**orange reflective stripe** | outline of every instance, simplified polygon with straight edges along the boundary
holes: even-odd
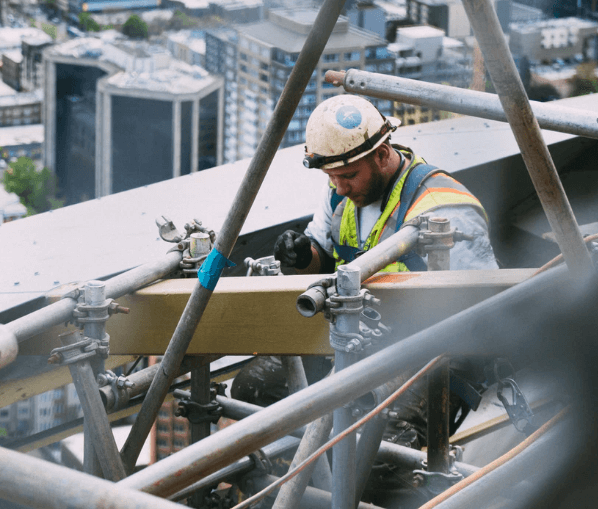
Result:
[[[474,196],[467,192],[457,190],[450,188],[433,188],[424,192],[416,201],[408,211],[405,218],[406,221],[432,208],[445,205],[471,204],[477,206],[483,211],[482,205]]]

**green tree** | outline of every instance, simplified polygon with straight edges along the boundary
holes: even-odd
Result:
[[[148,26],[140,17],[136,15],[132,15],[125,23],[122,28],[122,33],[132,38],[148,38]]]
[[[178,30],[194,28],[198,26],[198,22],[197,20],[178,10],[176,10],[171,18],[168,23],[167,28],[170,30]]]
[[[79,24],[82,30],[86,31],[90,31],[97,32],[101,31],[101,26],[91,17],[90,13],[86,12],[79,13]]]
[[[595,62],[590,61],[580,64],[575,75],[571,80],[572,86],[571,96],[579,96],[598,92],[598,81],[595,72]]]
[[[35,168],[33,161],[29,158],[25,157],[21,157],[16,161],[9,164],[9,168],[4,172],[3,183],[7,192],[13,192],[18,195],[22,204],[26,206],[28,215],[32,215],[61,207],[65,202],[56,198],[57,187],[56,178],[46,167],[39,173]]]

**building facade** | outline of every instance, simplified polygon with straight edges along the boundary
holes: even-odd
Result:
[[[23,60],[21,51],[17,50],[13,50],[2,53],[2,81],[17,91],[21,91],[21,74],[22,60]]]
[[[598,23],[577,18],[565,18],[545,20],[536,22],[512,24],[509,43],[511,51],[514,56],[525,56],[531,61],[542,63],[550,63],[558,59],[563,60],[578,58],[585,60],[590,59],[596,59],[596,36],[598,28]]]
[[[201,68],[172,60],[168,51],[142,43],[107,43],[99,39],[85,38],[51,47],[45,53],[45,165],[56,173],[59,187],[65,193],[69,203],[107,195],[216,166],[222,162],[222,79],[211,75]]]
[[[233,162],[239,159],[252,157],[289,77],[317,14],[316,10],[272,10],[265,21],[217,30],[206,31],[206,67],[210,72],[220,74],[225,79],[224,162]],[[375,34],[352,26],[346,17],[340,17],[283,138],[281,148],[305,142],[305,127],[310,114],[320,102],[343,91],[324,81],[326,71],[353,68],[394,75],[395,67],[394,57],[386,50],[386,41]],[[392,115],[392,102],[383,100],[373,100],[385,115]]]
[[[406,0],[407,17],[414,25],[429,25],[443,30],[448,36],[461,39],[472,35],[472,30],[468,18],[461,0]],[[508,32],[510,18],[511,4],[511,0],[492,0],[504,32]]]
[[[0,96],[0,128],[5,127],[22,126],[42,123],[42,109],[43,93],[40,89],[32,92],[26,92],[4,96]],[[6,142],[2,142],[3,147]]]
[[[43,50],[53,43],[51,37],[44,34],[46,37],[36,37],[23,39],[22,44],[22,52],[23,62],[22,67],[21,82],[23,89],[31,91],[43,87],[44,80],[43,73]]]
[[[471,82],[472,74],[472,55],[468,46],[459,40],[446,37],[443,30],[429,26],[399,27],[396,32],[396,41],[387,47],[397,56],[396,65],[396,72],[398,76],[435,83],[447,83],[453,86],[462,87],[468,87]]]

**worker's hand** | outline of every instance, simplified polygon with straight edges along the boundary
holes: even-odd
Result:
[[[304,269],[308,267],[311,262],[313,257],[310,239],[305,235],[292,230],[288,230],[278,237],[274,247],[274,257],[284,265],[290,267],[294,267],[298,269]]]

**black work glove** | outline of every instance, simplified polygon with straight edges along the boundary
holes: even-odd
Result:
[[[311,249],[311,240],[305,235],[291,230],[287,230],[277,238],[274,248],[274,257],[284,265],[290,267],[294,267],[298,269],[304,269],[308,267],[312,260],[313,255]]]

